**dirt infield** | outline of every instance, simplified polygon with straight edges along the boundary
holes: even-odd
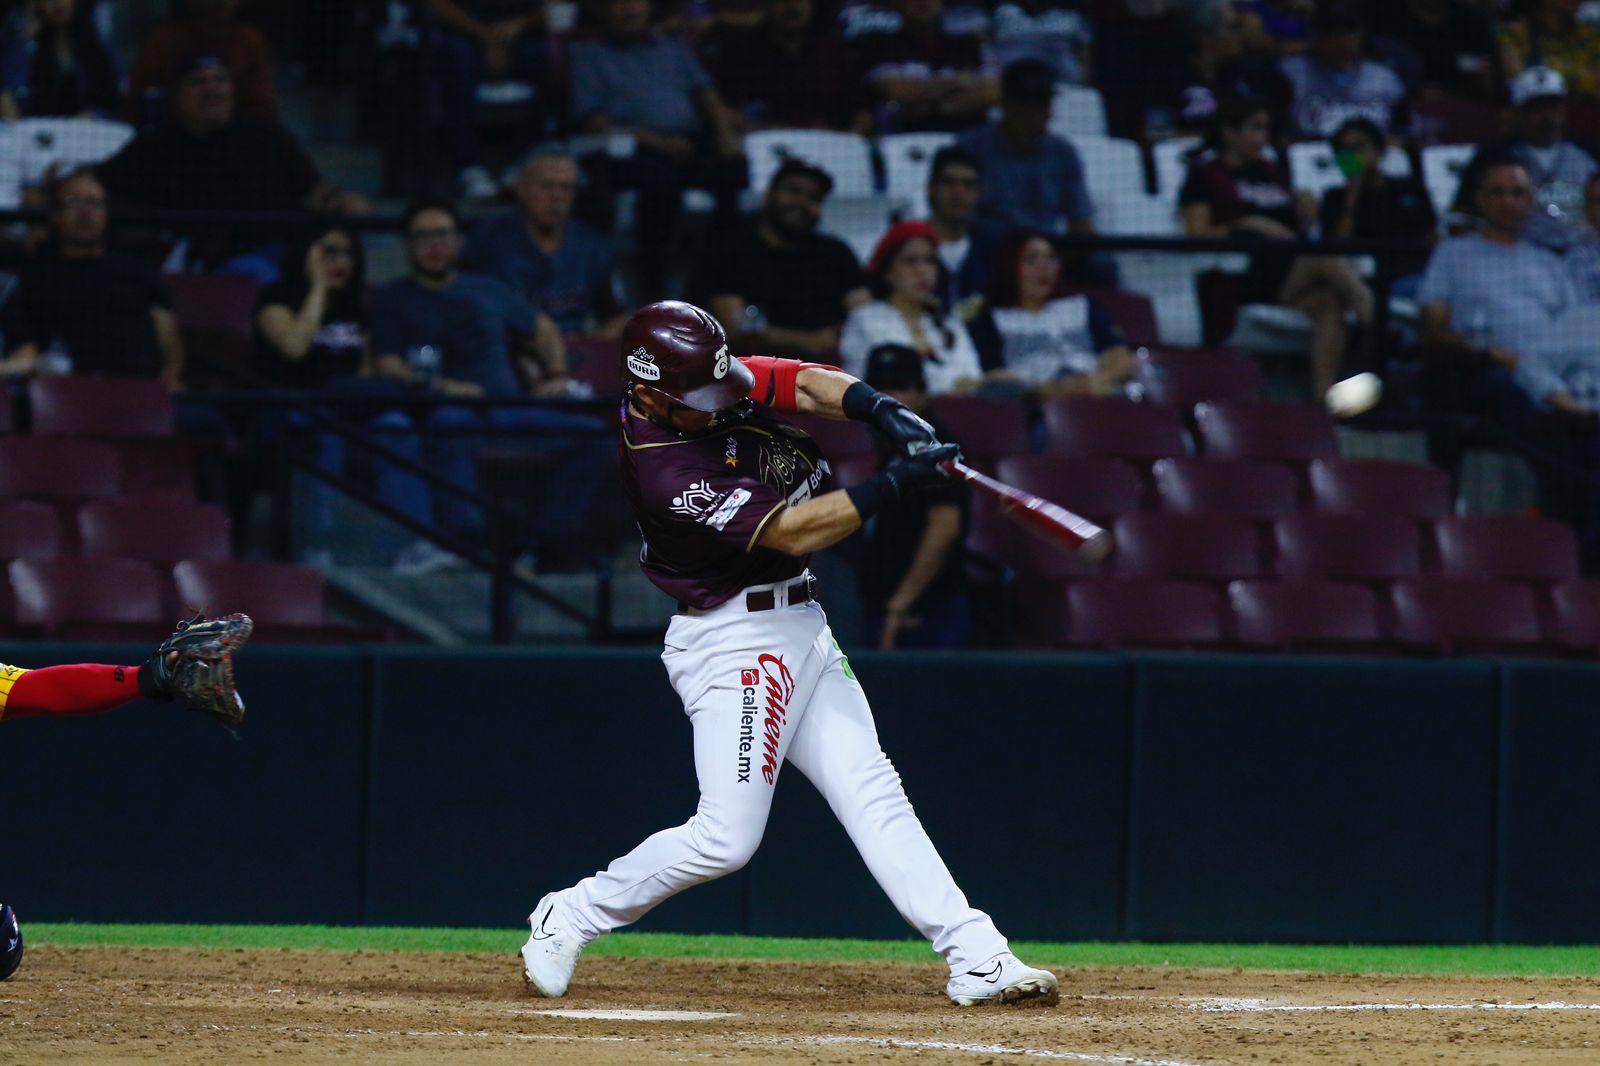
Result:
[[[581,963],[571,994],[560,1002],[528,998],[514,955],[36,948],[13,979],[0,985],[0,1062],[233,1061],[270,1055],[322,1062],[377,1056],[388,1062],[539,1063],[651,1063],[706,1059],[765,1062],[998,1064],[1039,1060],[1100,1063],[1600,1062],[1600,981],[1544,979],[1426,979],[1132,968],[1064,970],[1059,1008],[958,1010],[942,997],[942,966],[596,958]],[[723,1016],[655,1021],[541,1015],[548,1011],[690,1011]]]

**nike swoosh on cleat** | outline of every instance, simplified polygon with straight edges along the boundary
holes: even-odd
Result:
[[[541,940],[548,939],[556,935],[545,930],[545,925],[550,915],[553,911],[553,904],[541,920],[538,927],[533,932],[531,938],[536,941]]]
[[[1002,967],[1002,963],[996,962],[992,970],[987,972],[974,970],[968,971],[968,975],[983,978],[989,983],[997,983]]]

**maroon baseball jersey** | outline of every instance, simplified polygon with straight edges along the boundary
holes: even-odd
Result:
[[[632,414],[623,404],[622,480],[643,538],[640,566],[652,583],[677,600],[702,609],[719,606],[745,587],[798,578],[808,561],[756,545],[757,538],[783,507],[797,504],[831,489],[831,471],[815,442],[806,434],[773,418],[762,408],[752,419],[701,437],[685,437]]]

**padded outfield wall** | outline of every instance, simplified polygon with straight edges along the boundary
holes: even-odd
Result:
[[[1346,942],[1600,943],[1600,666],[1494,661],[1421,662],[1168,656],[921,654],[855,656],[889,751],[924,822],[968,895],[1016,938]],[[144,704],[107,717],[0,725],[0,895],[32,920],[288,922],[514,926],[543,892],[587,874],[655,829],[687,819],[696,799],[688,727],[655,654],[644,650],[460,652],[388,648],[257,649],[238,668],[252,713],[239,741],[207,721]],[[645,920],[644,929],[796,935],[903,936],[911,933],[882,898],[820,798],[792,767],[783,773],[764,848],[741,874],[678,896]],[[131,649],[52,646],[0,650],[30,666],[72,661],[133,661]]]

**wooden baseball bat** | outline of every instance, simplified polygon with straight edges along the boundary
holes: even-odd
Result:
[[[1097,563],[1107,557],[1114,544],[1108,531],[1052,502],[989,477],[959,462],[952,461],[944,464],[944,469],[997,501],[1002,514],[1037,536],[1090,562]]]

